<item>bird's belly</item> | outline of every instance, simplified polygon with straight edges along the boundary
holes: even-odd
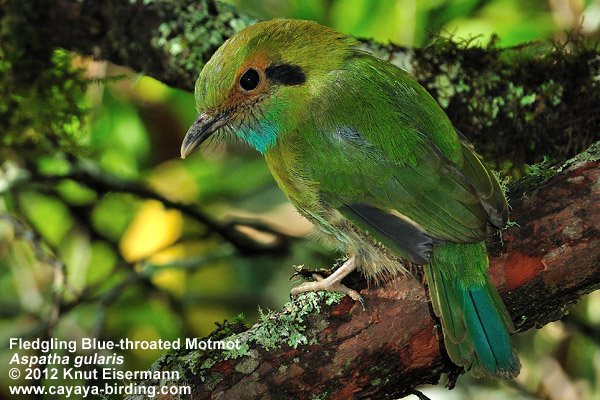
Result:
[[[294,162],[294,158],[280,151],[269,151],[264,155],[268,165],[278,185],[298,211],[314,225],[319,232],[318,237],[331,247],[339,251],[355,257],[359,269],[369,280],[378,281],[388,279],[400,273],[405,273],[410,263],[400,258],[344,217],[339,211],[325,203],[320,198],[318,184],[306,178],[300,165]]]
[[[309,208],[298,204],[294,204],[300,213],[314,225],[317,231],[316,236],[329,246],[340,252],[345,253],[355,258],[359,271],[370,281],[380,282],[392,278],[400,273],[404,274],[414,266],[407,260],[403,259],[366,233],[345,217],[337,210],[320,201],[316,207],[313,203]]]
[[[313,217],[309,217],[320,233],[319,237],[340,251],[355,257],[358,268],[369,281],[384,281],[392,278],[400,273],[405,274],[414,266],[409,261],[401,258],[354,224],[335,209],[324,206],[327,218],[324,224]]]

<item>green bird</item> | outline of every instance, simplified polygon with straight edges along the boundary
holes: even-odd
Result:
[[[458,133],[436,101],[406,72],[362,50],[357,40],[313,22],[294,20],[274,20],[247,27],[222,45],[203,68],[196,83],[195,94],[199,115],[188,131],[182,145],[181,154],[183,159],[210,136],[218,132],[231,132],[263,154],[276,181],[294,206],[341,251],[349,255],[349,259],[327,278],[305,283],[293,289],[292,294],[319,290],[342,291],[358,301],[361,297],[340,282],[356,268],[370,280],[379,281],[405,271],[401,259],[423,266],[435,314],[440,318],[447,352],[453,362],[479,377],[485,376],[511,378],[519,374],[520,364],[508,335],[514,331],[513,323],[487,273],[488,261],[485,243],[488,222],[502,228],[508,220],[508,206],[498,181],[481,160],[465,137]]]

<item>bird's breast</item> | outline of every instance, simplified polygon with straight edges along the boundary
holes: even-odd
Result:
[[[294,205],[301,210],[310,210],[314,204],[318,202],[318,195],[317,184],[311,181],[308,175],[308,171],[303,164],[300,152],[293,149],[283,143],[278,143],[277,145],[267,150],[265,154],[265,159],[270,170],[278,185]]]

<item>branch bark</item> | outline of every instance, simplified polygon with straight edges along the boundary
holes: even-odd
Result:
[[[135,70],[153,77],[171,86],[190,91],[194,89],[194,83],[202,66],[225,40],[243,28],[259,20],[226,4],[212,0],[140,1],[106,0],[98,1],[54,0],[36,0],[31,2],[43,18],[47,31],[53,33],[42,38],[45,43],[42,47],[61,47],[130,67]]]
[[[248,330],[230,335],[240,327],[235,325],[223,327],[211,338],[227,340],[240,339],[243,348],[238,351],[179,351],[165,356],[154,365],[155,370],[183,370],[186,383],[193,385],[193,399],[267,399],[290,398],[307,399],[316,394],[330,399],[365,398],[398,398],[412,393],[417,385],[437,382],[442,372],[457,374],[457,369],[446,356],[436,318],[431,309],[424,286],[415,279],[399,277],[383,285],[369,287],[363,282],[356,285],[366,303],[366,310],[346,296],[337,303],[337,297],[327,294],[311,294],[300,296],[281,311],[268,316]],[[581,296],[600,288],[600,141],[559,169],[540,171],[516,182],[510,190],[513,226],[489,237],[490,273],[493,282],[498,288],[519,332],[560,319]]]

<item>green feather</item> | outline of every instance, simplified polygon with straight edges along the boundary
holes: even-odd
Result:
[[[492,224],[500,228],[504,227],[508,220],[508,206],[505,197],[498,181],[489,169],[485,167],[479,157],[474,151],[472,146],[464,141],[462,141],[462,151],[464,158],[464,165],[461,171],[474,188],[484,208],[488,214],[488,218]]]
[[[446,342],[450,342],[456,344],[465,340],[466,330],[461,304],[455,294],[450,282],[443,276],[441,270],[432,268],[431,265],[424,266],[430,290],[430,296],[432,301],[435,314],[439,316],[444,316],[441,322]]]
[[[476,377],[487,376],[510,378],[518,374],[520,365],[507,333],[514,331],[512,321],[487,275],[487,256],[484,243],[472,244],[449,244],[435,247],[431,264],[425,269],[435,313],[441,318],[447,352],[454,363],[471,369],[471,373]]]

